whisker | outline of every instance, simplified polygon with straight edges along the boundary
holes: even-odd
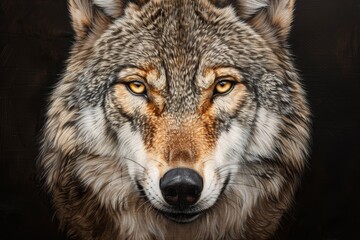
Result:
[[[254,188],[260,190],[265,191],[265,189],[260,187],[247,184],[245,184],[242,182],[229,182],[228,185],[235,185],[247,187]]]
[[[151,204],[151,200],[149,199],[148,199],[141,204],[139,206],[136,210],[137,213],[140,209],[141,208],[146,204],[149,203]]]
[[[133,162],[141,167],[146,170],[146,168],[142,165],[134,160],[124,156],[122,156],[120,157],[126,160],[130,160],[129,161]]]
[[[154,161],[160,163],[164,168],[165,166],[165,164],[164,164],[158,160],[157,160],[153,158],[149,158],[149,160]]]

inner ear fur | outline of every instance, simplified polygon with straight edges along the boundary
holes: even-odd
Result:
[[[293,13],[295,0],[209,0],[215,3],[218,7],[229,5],[231,4],[234,8],[239,18],[249,23],[251,26],[268,40],[276,42],[285,43],[288,37],[292,22],[293,18]]]
[[[75,32],[77,41],[83,40],[88,37],[90,33],[95,33],[100,31],[107,27],[111,20],[111,16],[107,15],[99,6],[95,5],[93,0],[69,0],[69,8],[70,14],[72,21],[72,25]]]

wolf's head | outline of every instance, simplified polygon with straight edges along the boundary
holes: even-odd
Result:
[[[151,0],[147,1],[99,0],[70,0],[70,8],[76,39],[65,74],[53,93],[44,134],[43,154],[39,163],[48,189],[54,196],[55,205],[63,222],[79,225],[77,218],[81,214],[81,221],[91,222],[87,213],[94,205],[111,215],[119,214],[118,219],[125,230],[118,230],[118,236],[135,234],[131,224],[120,221],[141,221],[136,216],[152,216],[149,229],[156,229],[156,221],[198,224],[207,224],[215,228],[213,235],[199,227],[197,236],[244,236],[248,239],[252,236],[264,237],[273,232],[282,213],[288,207],[302,169],[307,149],[309,114],[303,91],[286,48],[286,41],[291,23],[294,0],[198,0]],[[77,206],[77,215],[65,210],[70,206]],[[246,235],[247,229],[258,229],[254,235]],[[76,191],[84,192],[82,196],[74,199]],[[131,206],[136,206],[137,211],[131,211]]]

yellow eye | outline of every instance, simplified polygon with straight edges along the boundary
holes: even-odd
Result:
[[[144,94],[146,92],[146,88],[144,84],[138,81],[135,81],[130,83],[129,82],[128,87],[129,89],[132,93],[137,94]]]
[[[223,81],[218,82],[215,87],[215,94],[224,94],[230,92],[232,89],[234,84],[233,83],[233,82],[226,80],[221,80]]]

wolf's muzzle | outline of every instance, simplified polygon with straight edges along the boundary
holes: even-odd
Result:
[[[171,205],[178,208],[183,209],[188,207],[194,204],[199,200],[203,186],[203,181],[201,176],[195,171],[191,169],[187,168],[177,168],[167,171],[164,176],[160,180],[160,188],[163,196],[166,202]]]

